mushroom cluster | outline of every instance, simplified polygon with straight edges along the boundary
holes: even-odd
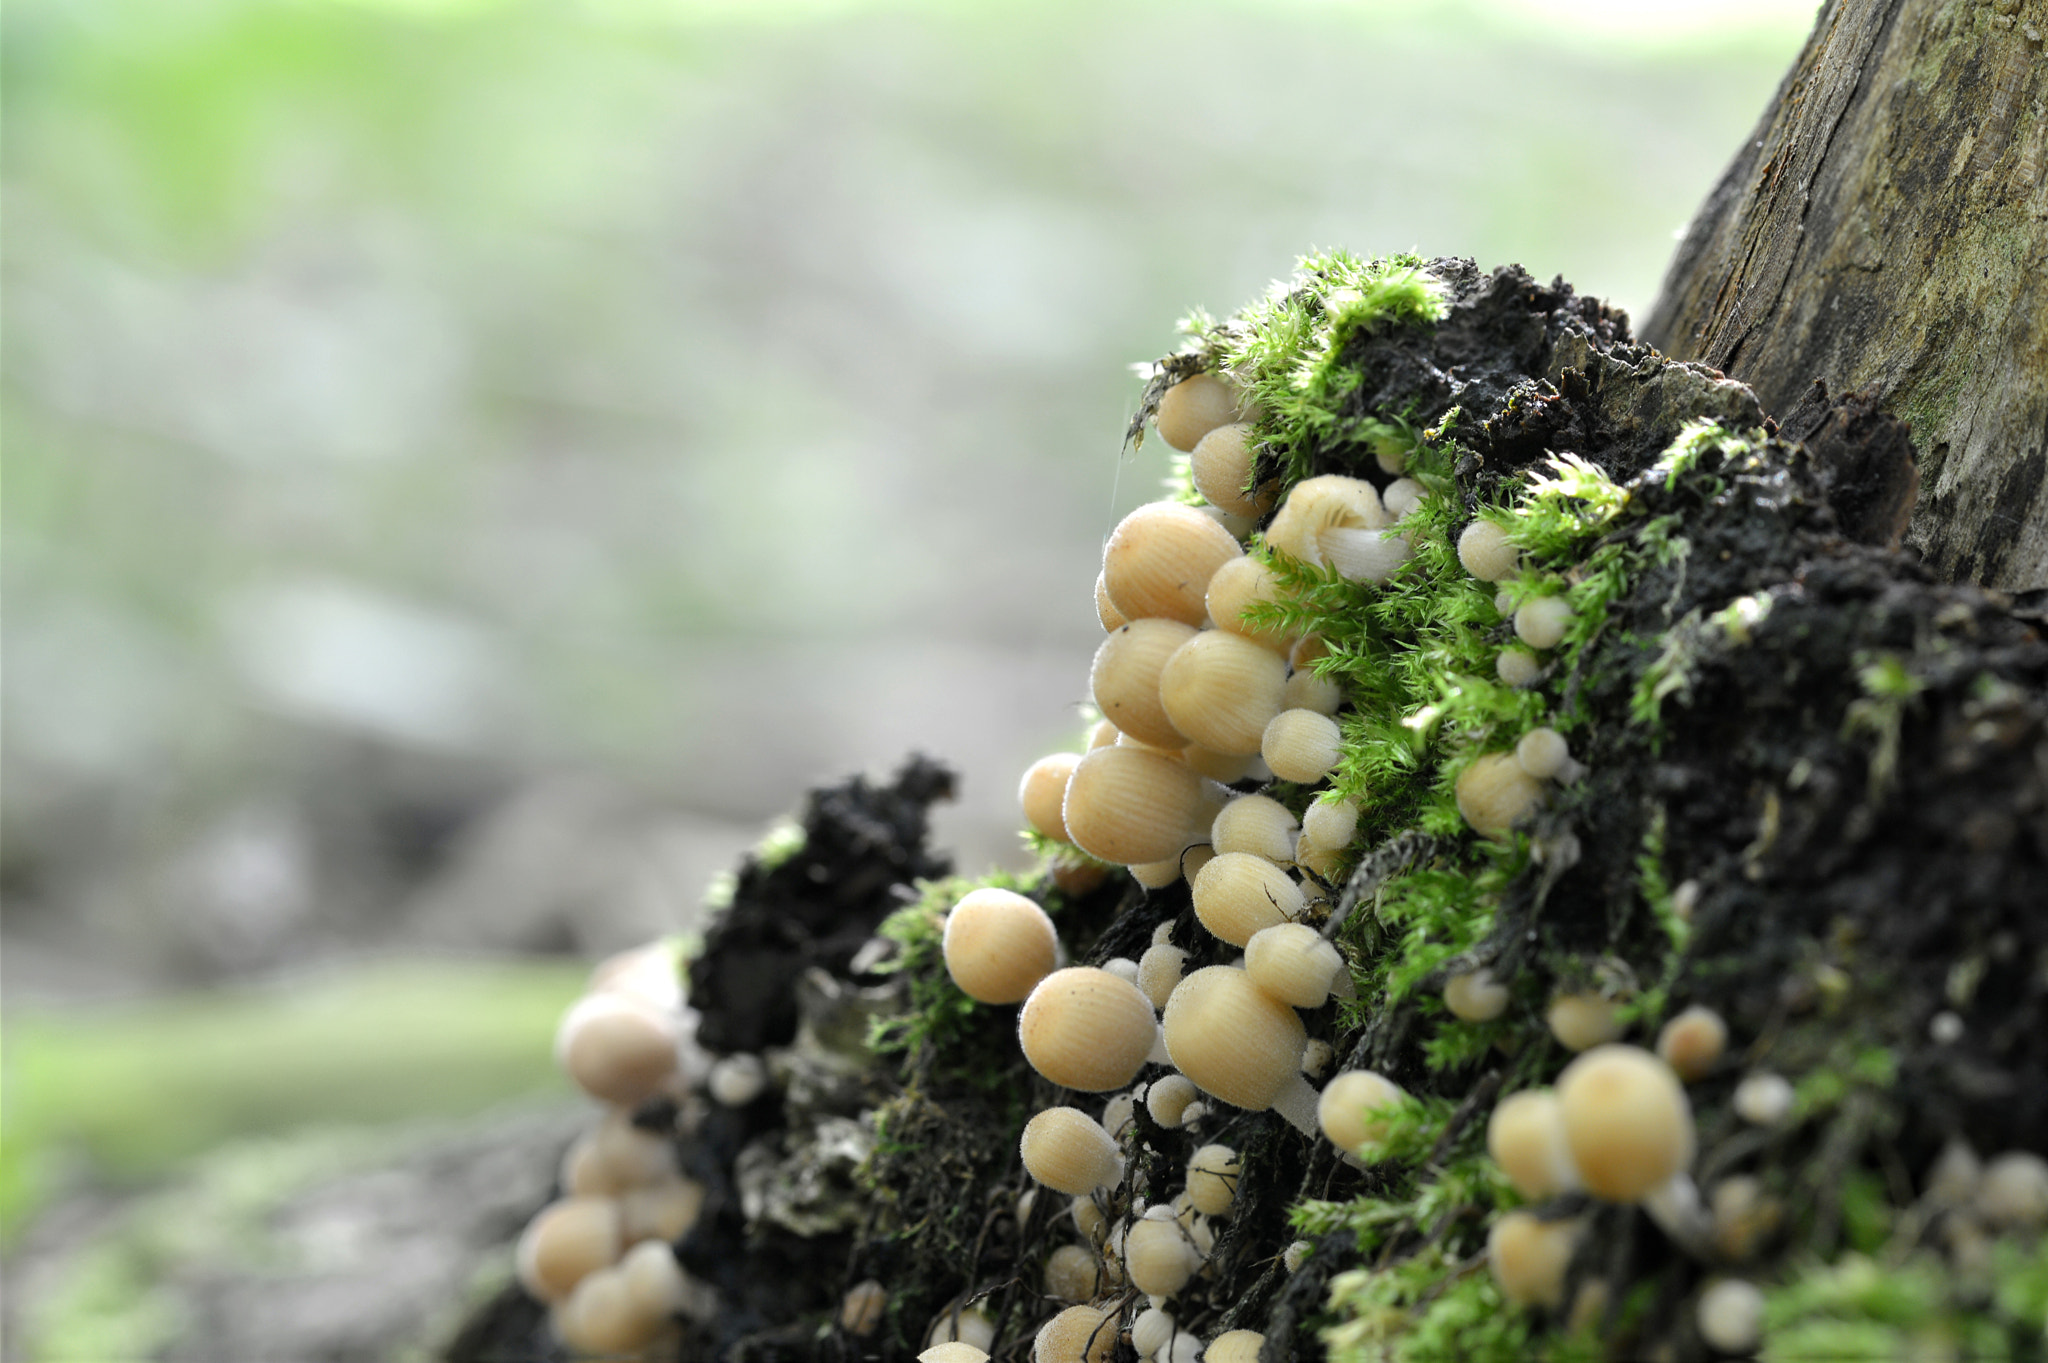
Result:
[[[617,955],[596,968],[588,992],[568,1010],[556,1034],[556,1059],[573,1082],[605,1107],[602,1116],[565,1153],[559,1179],[562,1195],[538,1212],[519,1238],[517,1280],[530,1295],[549,1306],[552,1329],[566,1348],[578,1355],[634,1355],[671,1342],[680,1316],[706,1318],[715,1307],[708,1288],[688,1277],[673,1248],[695,1223],[704,1197],[703,1187],[680,1173],[677,1163],[676,1115],[693,1079],[715,1079],[717,1074],[692,1043],[692,1013],[683,1005],[673,952],[661,944]]]

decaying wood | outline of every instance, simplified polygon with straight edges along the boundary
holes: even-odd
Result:
[[[1918,463],[1918,494],[1907,537],[1937,574],[2016,592],[2048,588],[2048,202],[2048,2],[2032,0],[1831,0],[1774,101],[1695,220],[1671,267],[1644,336],[1674,358],[1703,361],[1752,386],[1768,412],[1786,415],[1823,385],[1827,393],[1860,392],[1872,406],[1909,423]]]

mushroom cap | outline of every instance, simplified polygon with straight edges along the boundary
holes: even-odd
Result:
[[[1163,1008],[1173,989],[1179,982],[1187,960],[1187,952],[1168,943],[1158,943],[1148,948],[1139,959],[1137,983],[1156,1008]]]
[[[1454,789],[1458,809],[1475,831],[1489,838],[1503,838],[1513,827],[1534,812],[1543,795],[1543,784],[1525,772],[1512,753],[1488,753],[1477,758],[1458,776]]]
[[[1203,437],[1222,425],[1256,419],[1240,386],[1228,376],[1211,372],[1201,372],[1184,379],[1165,390],[1158,403],[1155,419],[1160,437],[1176,450],[1190,453]]]
[[[1636,1202],[1687,1168],[1693,1159],[1695,1138],[1691,1111],[1681,1083],[1670,1067],[1649,1052],[1634,1046],[1608,1044],[1581,1053],[1560,1075],[1556,1091],[1567,1149],[1588,1190],[1601,1199],[1618,1202]]]
[[[1765,1315],[1765,1300],[1762,1292],[1752,1283],[1738,1278],[1723,1278],[1709,1285],[1702,1293],[1696,1308],[1696,1320],[1702,1339],[1715,1350],[1722,1353],[1745,1354],[1753,1352],[1762,1341]]]
[[[1334,851],[1346,848],[1355,835],[1361,812],[1356,801],[1338,798],[1327,792],[1313,800],[1302,815],[1301,838],[1322,848]]]
[[[1135,984],[1099,968],[1071,967],[1050,973],[1032,990],[1019,1015],[1019,1040],[1027,1060],[1042,1075],[1058,1086],[1089,1092],[1104,1092],[1128,1085],[1146,1062],[1159,1036],[1152,1005]]]
[[[1250,442],[1251,422],[1233,422],[1215,427],[1200,438],[1191,450],[1190,475],[1195,488],[1211,503],[1229,513],[1254,518],[1262,515],[1272,506],[1273,494],[1271,484],[1247,492],[1256,459]]]
[[[649,1312],[636,1303],[626,1277],[615,1270],[605,1269],[586,1276],[552,1314],[551,1323],[558,1338],[572,1353],[606,1355],[631,1352],[650,1342],[667,1323],[666,1314]]]
[[[1228,789],[1210,781],[1175,758],[1144,748],[1118,744],[1085,753],[1069,780],[1062,814],[1072,842],[1097,859],[1121,865],[1159,862],[1178,857],[1187,846],[1207,840],[1211,823],[1229,796]]]
[[[1095,705],[1121,732],[1149,745],[1178,751],[1188,740],[1172,725],[1160,700],[1161,673],[1168,659],[1197,632],[1194,627],[1177,620],[1140,617],[1111,632],[1097,650],[1091,667],[1090,686]]]
[[[1099,1188],[1114,1186],[1122,1177],[1122,1158],[1115,1141],[1099,1123],[1077,1108],[1061,1106],[1044,1109],[1028,1120],[1020,1140],[1020,1156],[1029,1175],[1043,1185],[1080,1198]]]
[[[1576,1221],[1544,1222],[1528,1211],[1517,1210],[1504,1213],[1489,1231],[1487,1262],[1504,1295],[1519,1305],[1561,1306],[1565,1277],[1580,1232]]]
[[[1185,978],[1170,997],[1163,1018],[1166,1049],[1176,1067],[1206,1093],[1239,1107],[1257,1111],[1270,1107],[1283,1090],[1300,1080],[1297,1065],[1307,1038],[1304,1026],[1293,1009],[1264,994],[1242,970],[1219,966],[1197,970]]]
[[[1248,794],[1233,797],[1220,809],[1211,826],[1209,842],[1216,854],[1233,852],[1254,854],[1274,863],[1288,863],[1295,858],[1299,827],[1292,813],[1277,801],[1266,795]]]
[[[1042,1326],[1034,1340],[1033,1363],[1108,1363],[1119,1336],[1115,1310],[1077,1304],[1060,1312]]]
[[[917,1355],[918,1363],[987,1363],[990,1356],[985,1349],[968,1342],[948,1340],[933,1344]]]
[[[688,1299],[690,1282],[677,1259],[672,1244],[663,1241],[649,1240],[635,1245],[623,1256],[616,1270],[625,1285],[627,1298],[633,1308],[645,1317],[664,1324]]]
[[[680,1238],[696,1223],[706,1194],[703,1185],[692,1179],[673,1174],[660,1181],[624,1192],[618,1198],[624,1239],[632,1244],[650,1239],[670,1244]]]
[[[1048,1257],[1042,1270],[1045,1294],[1053,1299],[1074,1303],[1091,1301],[1099,1288],[1100,1270],[1094,1256],[1088,1249],[1076,1244],[1067,1244],[1056,1248]]]
[[[977,1307],[959,1307],[957,1301],[941,1312],[927,1330],[924,1342],[928,1346],[959,1342],[973,1347],[984,1354],[995,1338],[994,1324],[985,1311]]]
[[[1199,1091],[1191,1081],[1181,1074],[1172,1074],[1152,1082],[1146,1091],[1145,1102],[1152,1119],[1163,1128],[1175,1129],[1183,1124],[1187,1107],[1197,1100]]]
[[[1117,608],[1108,593],[1105,574],[1099,573],[1095,583],[1094,596],[1099,621],[1106,632],[1114,631],[1126,622],[1126,618]]]
[[[1283,689],[1283,704],[1288,709],[1304,709],[1328,716],[1334,716],[1344,703],[1341,683],[1331,678],[1317,676],[1312,670],[1297,669],[1291,672]]]
[[[1227,528],[1195,508],[1163,500],[1135,508],[1113,531],[1104,552],[1103,583],[1112,607],[1127,621],[1156,616],[1199,627],[1206,615],[1206,594],[1209,581],[1222,564],[1244,552]]]
[[[1244,636],[1284,656],[1291,646],[1292,637],[1270,628],[1261,628],[1246,623],[1245,613],[1253,604],[1261,602],[1278,603],[1284,599],[1275,574],[1266,564],[1248,555],[1225,561],[1207,583],[1205,598],[1208,616],[1217,628]]]
[[[1201,1266],[1202,1258],[1182,1227],[1170,1217],[1163,1219],[1142,1218],[1126,1234],[1122,1256],[1126,1273],[1133,1286],[1150,1296],[1167,1298],[1178,1292]]]
[[[1136,1317],[1131,1328],[1131,1338],[1134,1349],[1141,1358],[1152,1358],[1170,1343],[1176,1328],[1174,1317],[1156,1307],[1149,1307]]]
[[[948,973],[962,992],[982,1003],[1005,1004],[1020,1002],[1057,966],[1058,935],[1050,919],[1036,903],[1019,893],[994,887],[983,887],[967,893],[947,915],[941,948]]]
[[[1625,1029],[1618,1003],[1596,993],[1559,994],[1552,1001],[1546,1013],[1546,1021],[1555,1038],[1570,1051],[1583,1052],[1600,1045],[1618,1040]]]
[[[1067,783],[1081,756],[1073,753],[1056,753],[1040,758],[1027,769],[1020,781],[1019,800],[1026,822],[1041,835],[1062,842],[1069,841],[1062,813]]]
[[[1489,582],[1500,581],[1515,574],[1519,569],[1519,551],[1509,542],[1506,530],[1495,522],[1477,518],[1461,532],[1457,547],[1459,561],[1476,579]]]
[[[1388,1120],[1375,1115],[1382,1109],[1394,1107],[1408,1096],[1405,1091],[1381,1074],[1370,1070],[1351,1070],[1338,1075],[1324,1089],[1317,1106],[1318,1122],[1326,1138],[1341,1149],[1356,1153],[1361,1146],[1383,1140],[1388,1132]]]
[[[1310,478],[1295,484],[1264,533],[1267,545],[1316,568],[1324,565],[1327,557],[1323,539],[1324,531],[1341,529],[1376,530],[1388,525],[1388,518],[1372,483],[1334,473]]]
[[[571,1197],[557,1200],[541,1210],[525,1228],[517,1245],[517,1278],[528,1293],[540,1301],[552,1303],[564,1300],[587,1275],[615,1263],[624,1249],[619,1208],[615,1200],[604,1197]]]
[[[1208,1363],[1258,1363],[1267,1337],[1261,1332],[1245,1329],[1234,1329],[1218,1335],[1207,1347],[1204,1356]]]
[[[1518,742],[1514,752],[1517,762],[1528,775],[1539,780],[1549,780],[1559,775],[1571,760],[1568,743],[1556,730],[1548,727],[1539,727],[1529,730]]]
[[[1657,1054],[1685,1081],[1694,1082],[1707,1075],[1725,1052],[1728,1039],[1727,1023],[1715,1011],[1700,1005],[1692,1005],[1666,1022],[1659,1033],[1656,1044]]]
[[[1545,596],[1526,601],[1514,614],[1514,624],[1518,637],[1532,648],[1543,650],[1554,648],[1561,642],[1573,618],[1573,612],[1568,602],[1561,596]]]
[[[1543,669],[1540,660],[1526,648],[1516,647],[1506,647],[1496,656],[1496,675],[1502,683],[1513,688],[1524,688],[1530,686],[1540,678]]]
[[[1487,1142],[1489,1156],[1500,1166],[1517,1192],[1528,1199],[1544,1199],[1568,1190],[1576,1178],[1566,1143],[1561,1111],[1555,1094],[1545,1088],[1511,1093],[1497,1103],[1488,1123]]]
[[[1239,633],[1219,629],[1200,632],[1176,649],[1160,672],[1160,700],[1175,729],[1190,741],[1220,753],[1244,756],[1259,753],[1265,726],[1281,711],[1288,664],[1276,652]]]
[[[556,1062],[581,1089],[602,1101],[629,1107],[657,1094],[678,1070],[678,1035],[675,1017],[626,993],[606,992],[587,995],[570,1008],[557,1031],[555,1049]]]
[[[1221,1216],[1233,1205],[1241,1167],[1238,1153],[1228,1145],[1210,1144],[1199,1148],[1190,1157],[1186,1167],[1186,1194],[1193,1209],[1205,1216]]]
[[[1475,1022],[1489,1021],[1503,1014],[1510,998],[1509,986],[1496,980],[1489,969],[1483,967],[1477,970],[1452,976],[1445,983],[1443,995],[1447,1007],[1458,1019]]]
[[[1336,764],[1341,753],[1341,733],[1335,721],[1323,713],[1307,708],[1284,709],[1269,722],[1262,734],[1260,751],[1268,766],[1279,779],[1304,784],[1313,784],[1321,781]]]
[[[1213,857],[1193,879],[1191,898],[1198,920],[1216,937],[1235,946],[1245,947],[1257,931],[1291,921],[1305,910],[1305,899],[1299,887],[1282,871],[1264,858],[1245,852],[1223,852]]]
[[[887,1291],[879,1281],[869,1279],[857,1284],[846,1292],[842,1300],[838,1316],[839,1327],[849,1334],[862,1337],[872,1334],[881,1323],[888,1300]]]
[[[1321,1008],[1330,995],[1337,972],[1343,967],[1343,958],[1336,947],[1307,924],[1290,922],[1268,926],[1253,934],[1245,946],[1245,968],[1255,984],[1267,994],[1297,1009]]]
[[[2048,1225],[2048,1162],[2038,1155],[2028,1151],[2008,1151],[1995,1156],[1985,1163],[1972,1200],[1975,1211],[1982,1220],[1995,1228],[2021,1230]]]

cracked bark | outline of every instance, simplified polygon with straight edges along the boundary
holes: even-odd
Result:
[[[1830,0],[1774,101],[1689,228],[1643,333],[1673,358],[1703,361],[1754,387],[1767,411],[1794,419],[1847,392],[1910,426],[1919,476],[1906,537],[1938,575],[2015,592],[2048,591],[2048,124],[2048,0]]]

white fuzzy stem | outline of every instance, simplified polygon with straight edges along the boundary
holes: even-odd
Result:
[[[1712,1219],[1703,1204],[1697,1185],[1688,1173],[1680,1172],[1642,1198],[1640,1204],[1652,1219],[1675,1243],[1698,1259],[1707,1257],[1712,1235]]]
[[[1297,1070],[1290,1073],[1270,1106],[1299,1130],[1313,1139],[1321,1136],[1317,1115],[1318,1093]]]
[[[1317,543],[1328,564],[1348,580],[1385,582],[1412,556],[1412,548],[1405,535],[1392,531],[1330,527],[1318,533]]]

